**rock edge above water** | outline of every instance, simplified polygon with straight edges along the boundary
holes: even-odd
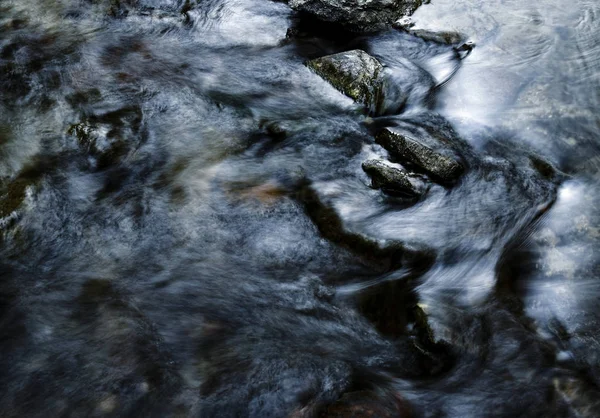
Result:
[[[306,65],[342,93],[365,106],[375,113],[379,111],[383,102],[383,89],[384,85],[383,72],[383,65],[376,59],[365,52],[357,49],[318,58],[308,61]]]
[[[385,128],[377,134],[376,141],[386,149],[394,158],[412,163],[437,179],[446,182],[450,182],[454,181],[460,177],[465,169],[462,163],[455,157],[448,153],[436,150],[425,145],[415,138],[403,134],[391,128]]]
[[[365,0],[361,1],[357,0],[289,0],[289,6],[294,10],[307,13],[314,16],[320,20],[327,22],[334,22],[339,24],[352,31],[361,32],[371,32],[383,29],[404,16],[412,14],[420,5],[427,2],[422,0]]]
[[[372,178],[372,187],[383,191],[389,194],[398,194],[407,195],[411,197],[417,197],[425,194],[426,186],[422,179],[412,175],[405,171],[387,164],[382,160],[368,160],[362,163],[362,169]]]

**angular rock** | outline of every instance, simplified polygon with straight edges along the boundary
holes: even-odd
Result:
[[[411,196],[421,196],[426,191],[426,185],[419,177],[412,175],[405,171],[391,166],[380,160],[368,160],[362,163],[363,170],[372,178],[372,188],[380,189],[386,193],[391,194],[403,194]]]
[[[391,24],[403,16],[411,14],[425,1],[421,0],[290,0],[289,4],[292,9],[299,11],[308,13],[325,22],[335,22],[340,24],[350,30],[367,32],[380,30]]]
[[[464,171],[464,166],[450,148],[440,142],[436,143],[425,144],[423,140],[419,140],[391,128],[385,128],[376,135],[376,141],[381,145],[395,158],[412,163],[420,168],[435,178],[444,182],[451,182],[457,179]]]
[[[384,92],[383,66],[378,60],[361,50],[352,50],[315,59],[307,62],[307,66],[330,83],[337,89],[357,102],[363,104],[373,112],[377,112],[382,107]]]

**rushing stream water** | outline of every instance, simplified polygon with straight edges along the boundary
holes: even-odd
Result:
[[[0,417],[320,417],[339,398],[387,416],[446,417],[600,417],[600,268],[595,250],[599,245],[600,115],[600,4],[595,0],[435,0],[412,15],[417,29],[459,32],[478,45],[461,61],[453,47],[394,29],[363,36],[332,30],[295,14],[285,3],[262,0],[0,0]],[[372,137],[377,128],[393,125],[425,135],[450,136],[469,169],[454,187],[431,183],[421,200],[390,196],[372,188],[360,164],[373,156],[388,157]],[[358,47],[379,59],[406,94],[387,101],[385,117],[367,116],[357,105],[305,66],[306,60]]]

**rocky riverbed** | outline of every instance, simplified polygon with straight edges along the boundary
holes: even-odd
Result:
[[[591,0],[567,7],[558,0],[544,0],[538,5],[496,1],[308,0],[97,0],[0,0],[0,416],[6,417],[497,417],[592,417],[600,415],[600,382],[597,231],[599,125],[600,50],[596,40],[600,10]]]

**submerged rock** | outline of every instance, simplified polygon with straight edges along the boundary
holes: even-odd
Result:
[[[364,262],[373,268],[382,271],[389,271],[399,268],[405,261],[405,250],[403,245],[396,241],[379,242],[364,235],[355,233],[347,228],[339,214],[328,202],[323,200],[319,194],[310,184],[305,184],[297,195],[303,205],[307,215],[312,219],[322,236],[326,239],[359,255]]]
[[[396,418],[411,417],[410,405],[398,395],[394,396],[383,396],[370,391],[358,391],[344,394],[339,400],[332,404],[324,411],[320,415],[321,418],[360,418],[364,417],[385,418]]]
[[[25,179],[19,177],[14,180],[0,186],[0,223],[17,211],[25,199],[27,190],[30,184],[26,179]]]
[[[68,133],[76,137],[81,147],[87,149],[90,154],[97,159],[97,165],[99,168],[107,166],[116,161],[126,152],[125,142],[117,138],[107,135],[108,129],[101,125],[91,124],[87,122],[83,122],[71,126]]]
[[[307,66],[330,83],[337,89],[357,102],[363,104],[373,112],[380,110],[383,102],[384,90],[383,66],[378,60],[361,50],[352,50],[315,59],[307,62]]]
[[[362,163],[363,170],[372,178],[372,188],[380,189],[386,193],[391,194],[401,194],[415,197],[424,194],[426,187],[425,183],[419,177],[412,175],[405,171],[387,164],[382,160],[368,160]]]
[[[325,22],[336,22],[353,31],[374,31],[382,29],[391,24],[403,16],[411,14],[425,1],[421,0],[365,0],[361,1],[357,0],[290,0],[289,4],[292,9],[299,11],[308,13]]]
[[[19,218],[21,212],[24,208],[28,195],[35,194],[39,186],[40,181],[44,173],[50,170],[51,161],[46,161],[42,159],[35,159],[32,164],[23,168],[15,177],[11,178],[0,179],[0,230],[7,226],[12,225],[14,220]]]
[[[68,134],[76,138],[80,146],[85,149],[94,160],[95,168],[104,168],[117,163],[130,152],[138,147],[143,139],[143,133],[141,128],[142,118],[141,110],[137,107],[124,108],[98,116],[93,116],[83,122],[72,125],[68,130]]]
[[[456,180],[464,171],[464,166],[450,147],[435,138],[422,138],[419,140],[392,128],[384,128],[376,137],[376,141],[386,149],[393,157],[413,164],[439,180],[446,182],[450,182]]]

